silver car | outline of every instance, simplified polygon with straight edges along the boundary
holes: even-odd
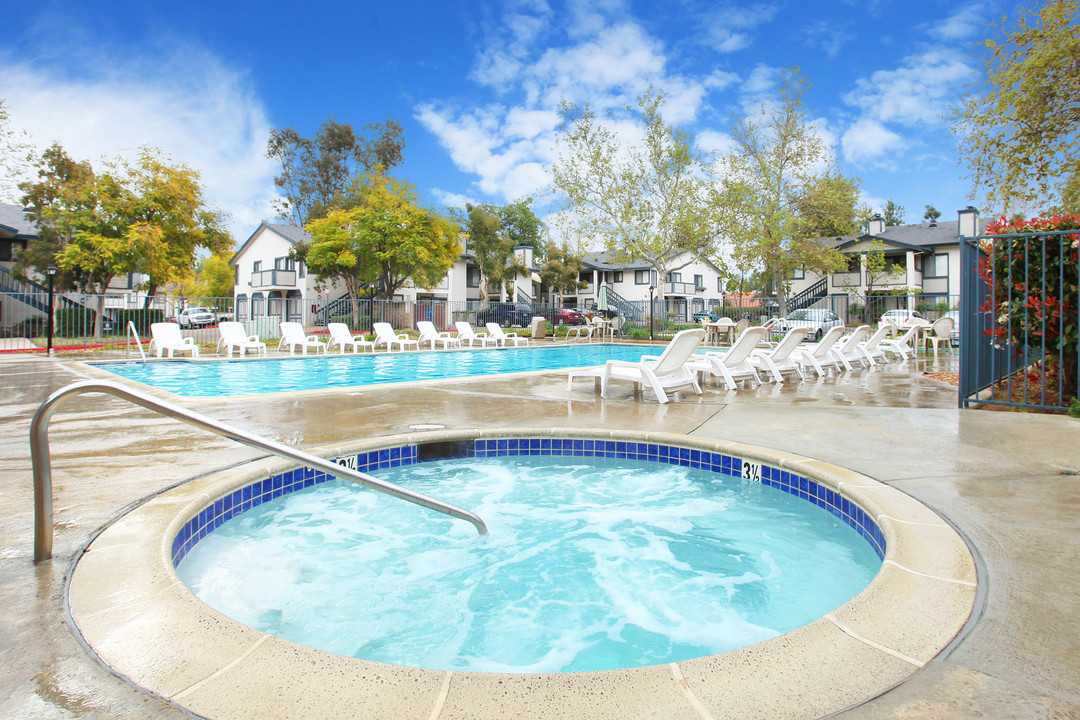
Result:
[[[177,321],[181,328],[194,328],[205,327],[217,324],[217,316],[209,310],[199,307],[184,309],[177,317]]]
[[[826,331],[834,327],[843,325],[842,321],[838,315],[829,309],[801,309],[792,311],[784,318],[780,320],[780,329],[785,332],[791,328],[804,327],[808,329],[808,338],[816,341],[820,340]]]

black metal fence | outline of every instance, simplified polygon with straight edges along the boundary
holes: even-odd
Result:
[[[630,301],[621,298],[604,310],[594,306],[575,309],[540,303],[485,301],[450,302],[439,300],[415,301],[315,297],[246,299],[238,302],[231,298],[180,298],[163,294],[149,299],[134,294],[99,296],[57,293],[53,301],[53,348],[59,350],[80,350],[133,343],[129,322],[145,342],[152,322],[177,321],[186,335],[201,343],[217,343],[217,323],[223,319],[241,322],[248,334],[257,334],[264,340],[278,339],[280,321],[299,321],[312,333],[325,332],[328,322],[345,322],[354,333],[370,332],[373,322],[386,322],[400,330],[415,330],[417,321],[432,321],[439,330],[454,330],[457,321],[465,321],[479,328],[489,321],[505,327],[528,325],[533,316],[544,316],[557,334],[582,321],[578,313],[601,313],[618,318],[619,336],[626,339],[667,339],[682,329],[696,325],[704,315],[748,320],[755,325],[779,314],[780,302],[774,298],[743,298],[724,303],[682,299]],[[804,311],[830,311],[847,325],[874,324],[889,309],[911,309],[931,321],[957,307],[958,297],[876,296],[870,299],[839,296],[818,298],[788,299],[784,305]],[[38,292],[0,292],[0,350],[31,350],[47,346],[48,295]]]
[[[960,405],[965,408],[975,403],[1058,410],[1071,405],[1080,394],[1076,370],[1080,356],[1077,338],[1080,316],[1077,298],[1078,261],[1076,231],[1045,232],[967,237],[961,239],[961,263],[964,280],[960,312],[965,321],[961,324]]]

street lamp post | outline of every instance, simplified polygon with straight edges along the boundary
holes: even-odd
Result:
[[[54,277],[58,271],[58,266],[51,264],[47,267],[48,285],[48,304],[49,310],[47,326],[47,355],[52,357],[53,353],[54,315]]]

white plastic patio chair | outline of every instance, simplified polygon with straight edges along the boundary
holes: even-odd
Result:
[[[219,355],[224,348],[228,357],[232,356],[233,348],[237,349],[240,355],[245,355],[248,350],[253,350],[258,354],[265,355],[267,351],[266,343],[261,342],[258,335],[248,335],[242,323],[234,321],[221,321],[218,326],[220,336],[216,351]]]
[[[843,335],[846,329],[842,326],[834,326],[828,330],[819,342],[798,347],[792,352],[792,359],[799,364],[805,374],[811,368],[819,376],[824,376],[826,367],[833,369],[839,374],[844,366],[839,356],[835,352],[835,346],[837,342]]]
[[[345,323],[328,323],[327,327],[330,337],[327,343],[327,352],[337,345],[341,354],[345,353],[347,347],[351,346],[356,353],[360,352],[362,348],[370,347],[373,353],[375,347],[374,342],[366,340],[362,333],[358,336],[353,336],[351,331]]]
[[[516,347],[523,343],[527,345],[529,343],[529,339],[525,337],[520,337],[514,332],[507,333],[496,322],[489,322],[485,325],[489,337],[493,338],[501,345],[505,346],[509,341],[513,341],[514,346]]]
[[[951,335],[954,325],[953,319],[949,317],[941,317],[932,324],[925,336],[925,341],[933,344],[933,353],[937,356],[939,343],[944,342],[947,349],[951,352]]]
[[[750,380],[753,387],[760,384],[757,369],[750,359],[751,355],[765,337],[767,330],[763,327],[748,327],[739,334],[728,351],[723,353],[711,352],[700,358],[695,358],[687,363],[687,367],[698,373],[707,373],[722,381],[728,390],[737,390],[739,382]]]
[[[165,351],[170,359],[174,356],[174,352],[190,352],[194,358],[199,357],[199,350],[192,337],[183,338],[179,325],[171,322],[151,323],[151,345],[156,351],[156,356],[160,359]]]
[[[467,321],[458,321],[455,323],[458,333],[458,337],[461,342],[471,347],[475,344],[479,344],[483,347],[490,345],[498,346],[498,340],[494,338],[489,337],[486,332],[476,332]]]
[[[302,353],[306,355],[309,347],[316,349],[316,353],[326,351],[326,344],[319,340],[314,336],[307,336],[301,323],[297,322],[283,321],[280,325],[281,337],[278,347],[279,352],[287,347],[292,355],[296,347],[301,347]]]
[[[461,348],[461,340],[448,331],[439,332],[435,326],[431,321],[417,321],[416,326],[420,334],[417,340],[418,344],[421,345],[426,342],[430,343],[432,350],[436,349],[436,344],[441,343],[446,350],[452,346]]]
[[[419,351],[419,342],[409,337],[407,333],[396,333],[389,323],[381,322],[377,322],[372,325],[375,332],[374,347],[376,350],[379,346],[384,345],[388,351],[392,351],[395,344],[399,346],[403,351],[409,346],[414,346]]]
[[[795,374],[801,381],[804,376],[798,364],[793,358],[793,354],[803,341],[808,333],[808,327],[791,328],[776,345],[769,349],[756,348],[751,354],[749,359],[752,364],[774,382],[782,383],[786,374]]]
[[[572,381],[578,377],[600,378],[602,397],[606,398],[609,384],[612,379],[629,381],[635,384],[635,393],[641,384],[652,390],[660,403],[668,403],[668,392],[692,389],[699,395],[702,391],[697,379],[697,373],[688,368],[687,361],[705,337],[704,329],[690,329],[677,332],[660,356],[643,355],[638,362],[608,360],[603,366],[570,371],[568,378],[568,390],[572,389]]]

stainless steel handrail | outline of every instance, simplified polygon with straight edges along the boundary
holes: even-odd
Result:
[[[241,443],[305,465],[372,489],[473,524],[482,536],[488,532],[484,521],[471,512],[344,467],[297,449],[255,435],[110,381],[85,381],[72,384],[55,392],[40,405],[31,422],[30,439],[33,473],[35,516],[35,534],[34,563],[51,558],[53,539],[51,461],[48,440],[48,423],[60,400],[79,394],[95,392],[111,394],[167,416]]]

